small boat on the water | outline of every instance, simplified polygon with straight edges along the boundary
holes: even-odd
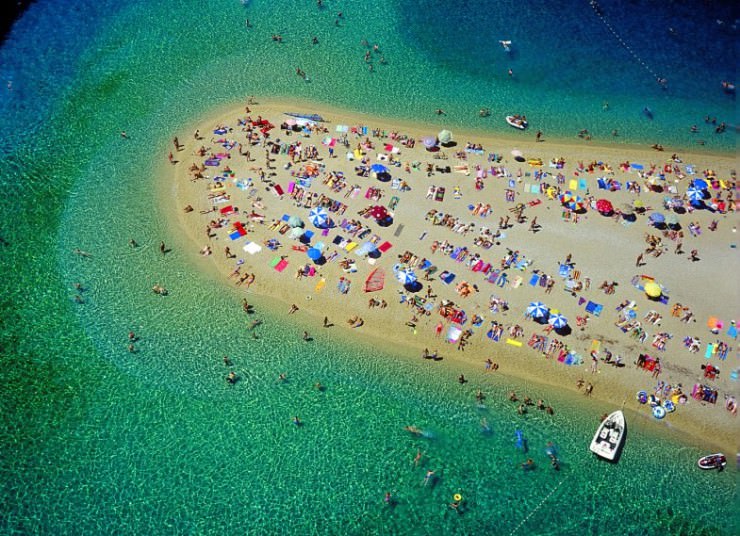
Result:
[[[295,118],[307,120],[317,122],[324,122],[323,117],[317,114],[307,114],[299,113],[285,112],[284,114]]]
[[[727,461],[725,455],[721,453],[717,453],[701,457],[698,461],[698,465],[700,469],[705,470],[712,470],[716,469],[721,471],[726,467]]]
[[[511,126],[518,129],[523,130],[527,128],[528,124],[527,119],[526,121],[526,116],[514,115],[510,115],[505,118],[507,123]]]
[[[609,461],[614,461],[618,454],[624,442],[626,429],[626,425],[623,411],[619,410],[610,414],[600,424],[590,445],[590,450],[598,456]]]
[[[732,83],[727,81],[722,81],[721,83],[722,89],[723,89],[725,93],[734,94],[735,92],[735,84]]]
[[[510,40],[501,40],[498,42],[502,45],[503,49],[507,52],[509,52],[511,51],[511,47],[512,41]]]

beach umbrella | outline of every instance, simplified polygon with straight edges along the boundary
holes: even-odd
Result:
[[[554,313],[556,314],[551,315],[548,321],[548,323],[556,329],[561,329],[565,327],[568,323],[567,318],[563,315],[559,313]]]
[[[661,213],[657,212],[653,212],[655,213],[650,214],[649,219],[652,223],[664,223],[665,221],[665,216]]]
[[[631,204],[623,204],[620,210],[622,214],[626,216],[634,214],[634,210]]]
[[[371,172],[378,173],[386,173],[390,170],[387,167],[382,164],[376,163],[371,166]]]
[[[633,202],[633,207],[636,209],[640,209],[645,208],[644,202],[642,200],[638,199]]]
[[[541,318],[547,316],[549,313],[549,309],[544,303],[540,302],[533,302],[529,304],[526,310],[527,314],[533,318]]]
[[[315,248],[311,248],[306,251],[307,255],[311,260],[315,260],[319,259],[322,255],[322,253],[319,249]]]
[[[433,149],[437,144],[437,139],[434,137],[425,137],[421,140],[425,148],[429,150]]]
[[[641,164],[632,162],[630,165],[631,168],[637,170],[643,170],[644,168],[645,167]]]
[[[676,226],[680,227],[679,218],[674,214],[669,214],[665,219],[665,223],[670,227],[676,227]]]
[[[704,199],[704,190],[701,189],[694,186],[690,186],[687,190],[686,194],[690,201],[700,201]]]
[[[724,325],[722,321],[716,317],[712,316],[707,321],[707,327],[710,329],[722,329]]]
[[[511,152],[511,155],[515,157],[522,157],[523,155],[522,151],[521,151],[517,149],[513,149]]]
[[[329,220],[328,212],[323,207],[319,206],[312,209],[309,214],[309,219],[313,225],[319,228],[322,228],[326,226]]]
[[[596,203],[596,207],[597,211],[603,214],[607,214],[613,212],[614,209],[612,204],[609,200],[605,199],[599,199]]]
[[[410,269],[406,268],[398,271],[397,275],[397,279],[404,285],[415,283],[417,281],[417,277],[414,271]]]
[[[437,137],[437,138],[441,144],[447,144],[451,142],[453,137],[452,132],[446,129],[440,131]]]
[[[290,216],[287,222],[290,227],[293,228],[299,228],[304,226],[304,222],[298,217],[296,216]]]
[[[292,118],[288,118],[285,122],[286,125],[291,126],[291,127],[296,125],[297,123],[297,121],[296,120]]]
[[[293,239],[297,239],[301,237],[304,233],[305,232],[303,228],[299,227],[295,227],[291,229],[289,233],[289,237]]]
[[[701,190],[705,190],[709,188],[709,184],[705,180],[701,179],[695,179],[691,181],[690,186]]]
[[[662,289],[659,284],[653,282],[649,282],[644,285],[644,290],[646,295],[651,298],[659,298],[662,294]]]

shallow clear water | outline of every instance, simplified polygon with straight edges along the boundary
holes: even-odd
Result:
[[[731,534],[735,532],[736,473],[705,474],[692,470],[699,450],[682,446],[678,437],[629,412],[630,438],[619,465],[602,464],[584,453],[598,415],[608,407],[583,407],[576,398],[480,375],[462,389],[450,370],[376,354],[371,348],[328,341],[324,332],[308,345],[299,337],[306,325],[287,325],[267,312],[254,340],[239,309],[239,297],[195,271],[177,247],[163,260],[156,251],[160,239],[178,245],[157,203],[153,161],[178,127],[216,106],[254,95],[296,95],[361,111],[438,121],[432,110],[444,107],[447,123],[503,131],[498,115],[520,110],[550,135],[565,137],[584,127],[602,136],[619,127],[621,142],[691,144],[686,127],[709,113],[732,121],[735,103],[718,88],[737,56],[731,9],[634,2],[602,2],[605,12],[651,69],[670,64],[669,90],[662,91],[626,48],[619,48],[586,2],[536,4],[499,1],[494,12],[483,2],[379,2],[370,13],[362,2],[329,2],[321,12],[311,3],[213,1],[206,11],[199,2],[181,2],[40,2],[28,11],[0,51],[0,79],[13,81],[11,91],[2,91],[0,233],[2,237],[2,385],[2,531],[7,533],[344,534],[642,534]],[[554,419],[537,412],[519,418],[504,395],[511,388],[545,397],[558,409]],[[363,60],[362,38],[379,45],[388,62],[369,74]],[[526,474],[517,466],[528,456],[515,448],[514,430],[523,429],[539,469]],[[558,474],[548,467],[544,449],[549,440],[557,445],[564,465]],[[242,381],[227,388],[221,355],[229,354]],[[706,137],[711,150],[733,150],[734,133]],[[713,39],[666,38],[659,28],[672,25],[684,35],[711,32]],[[414,423],[431,432],[433,439],[413,439],[401,427]],[[460,517],[446,505],[457,491],[464,495],[466,510]],[[126,335],[130,329],[140,334],[139,354],[128,354]],[[485,409],[476,407],[473,393],[478,384],[490,395]],[[164,300],[149,292],[154,281],[166,284],[172,294]],[[86,304],[73,303],[73,282],[85,285]],[[438,471],[435,486],[421,486],[425,467]],[[516,43],[510,59],[496,41],[509,37]],[[423,469],[412,465],[417,448],[426,452]],[[495,110],[486,121],[475,115],[484,104]],[[70,254],[75,246],[94,253],[89,260]],[[493,425],[490,437],[479,433],[483,416]],[[712,489],[712,500],[697,500],[696,489]],[[296,65],[309,72],[310,84],[295,77]],[[656,112],[652,123],[639,114],[647,104]],[[382,502],[387,490],[397,499],[392,508]],[[288,370],[289,382],[277,384],[277,373]],[[282,46],[269,40],[272,32],[284,35]],[[143,245],[135,251],[126,246],[132,236]],[[306,424],[298,429],[290,423],[296,413]],[[338,28],[333,22],[338,9],[345,13]],[[322,393],[312,387],[317,380],[328,386]],[[719,31],[714,18],[728,21]]]

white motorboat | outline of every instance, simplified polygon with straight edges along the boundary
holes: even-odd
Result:
[[[525,116],[514,115],[506,116],[506,122],[511,126],[518,129],[523,130],[527,128],[528,124],[527,120],[526,120]]]
[[[701,457],[698,461],[698,465],[700,469],[705,470],[712,470],[716,469],[721,471],[726,467],[727,461],[725,455],[721,453],[714,454]]]
[[[609,461],[614,461],[617,457],[625,439],[626,429],[626,425],[623,411],[619,410],[612,413],[605,419],[600,424],[590,445],[590,450],[598,456]]]
[[[512,41],[510,40],[501,40],[498,42],[502,45],[503,49],[507,52],[509,52],[511,51],[511,47]]]

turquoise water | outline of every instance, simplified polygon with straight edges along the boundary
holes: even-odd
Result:
[[[736,41],[731,8],[658,7],[646,2],[601,4],[648,67],[642,67],[625,47],[619,47],[585,1],[540,6],[504,1],[474,17],[484,2],[378,2],[369,13],[363,2],[328,2],[321,11],[311,2],[212,1],[207,6],[183,0],[158,2],[40,2],[31,7],[0,50],[0,80],[12,82],[12,90],[2,90],[0,204],[2,332],[1,529],[8,534],[510,534],[736,534],[736,472],[706,475],[692,469],[700,452],[631,412],[628,445],[618,466],[600,463],[584,452],[598,416],[610,406],[584,406],[569,395],[470,372],[470,387],[459,387],[455,371],[381,355],[368,346],[330,341],[323,332],[309,345],[299,338],[306,325],[287,325],[268,312],[269,302],[255,300],[264,322],[252,339],[237,296],[194,270],[156,202],[155,162],[176,130],[213,107],[254,95],[299,96],[366,112],[441,121],[432,111],[440,106],[448,112],[445,122],[504,132],[497,115],[520,110],[551,136],[569,137],[583,127],[602,137],[619,127],[619,142],[692,144],[686,127],[709,113],[734,124],[735,102],[719,90],[719,81],[733,77]],[[537,412],[520,418],[504,397],[510,388],[545,397],[558,409],[553,419]],[[672,25],[686,36],[711,28],[712,40],[650,38],[645,17],[657,26]],[[379,45],[388,63],[369,73],[363,61],[362,38]],[[735,133],[707,134],[707,149],[733,151]],[[669,90],[660,90],[649,72],[670,61]],[[563,467],[557,474],[547,466],[546,441],[557,444]],[[242,382],[225,386],[224,354],[230,355]],[[432,439],[413,439],[401,427],[415,423],[431,433]],[[516,428],[527,435],[531,450],[527,456],[513,444]],[[132,329],[141,337],[138,354],[128,354],[126,335]],[[162,300],[148,290],[155,281],[165,283],[172,295]],[[446,506],[459,491],[467,507],[461,516]],[[476,407],[473,392],[480,385],[489,395],[486,408]],[[516,43],[511,59],[495,42],[505,36]],[[530,455],[540,466],[526,475],[517,466]],[[420,486],[427,467],[440,476],[434,486]],[[73,303],[75,281],[84,285],[85,304]],[[157,253],[160,239],[176,247],[164,260]],[[426,452],[423,467],[412,467],[417,448]],[[493,425],[490,437],[479,433],[483,416]],[[652,123],[639,114],[646,104],[656,113]],[[476,117],[481,105],[495,110],[490,119]],[[86,260],[70,253],[75,246],[94,254]],[[309,73],[310,84],[294,76],[297,65]],[[711,499],[699,500],[697,489],[711,489]],[[132,236],[143,246],[133,251],[126,244]],[[396,498],[390,507],[382,501],[387,490]],[[292,426],[292,415],[301,415],[304,427]],[[282,45],[269,39],[272,32],[284,35]],[[275,380],[283,370],[290,375],[285,385]],[[333,22],[339,8],[345,13],[338,28]],[[311,387],[318,380],[328,387],[323,393]],[[718,31],[714,18],[728,21]]]

